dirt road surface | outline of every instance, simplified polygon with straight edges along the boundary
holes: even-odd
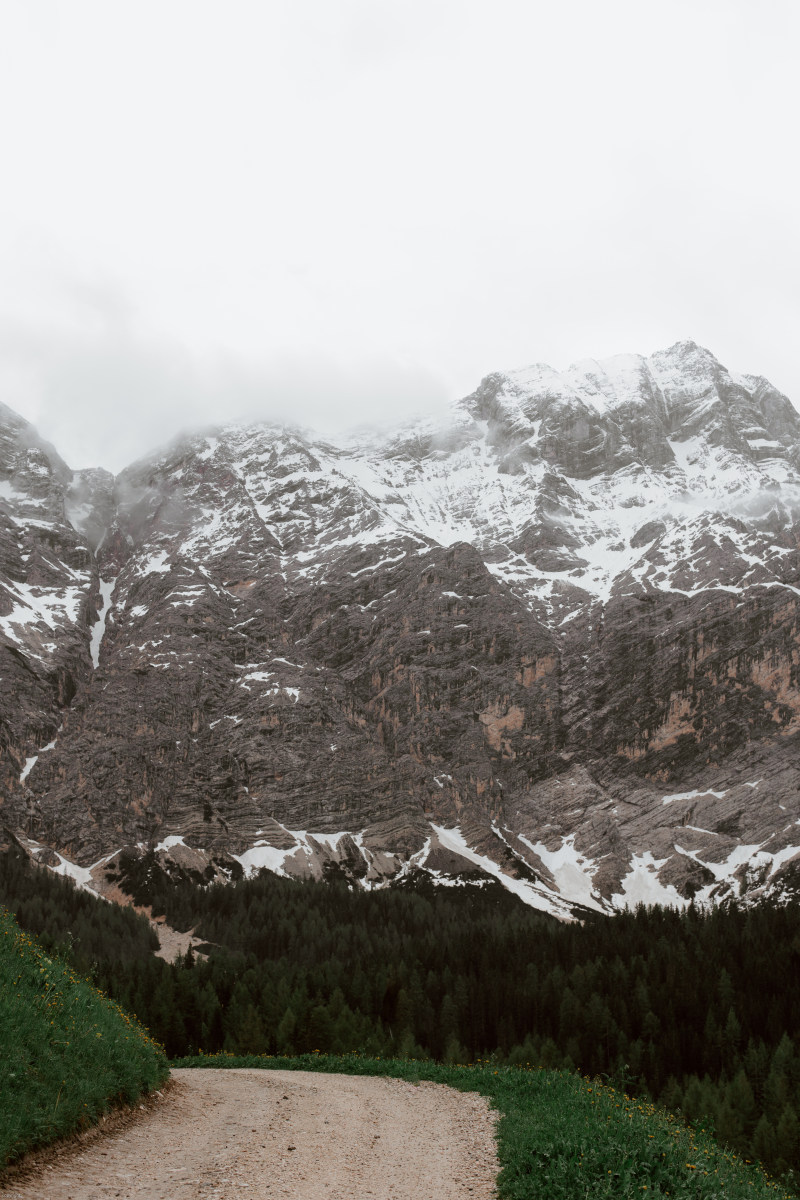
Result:
[[[496,1162],[493,1115],[482,1097],[429,1083],[306,1072],[237,1069],[186,1069],[173,1071],[174,1084],[163,1101],[126,1129],[96,1139],[93,1144],[64,1153],[29,1177],[11,1183],[0,1194],[6,1200],[194,1200],[205,1197],[223,1200],[433,1200],[488,1200],[495,1195]]]

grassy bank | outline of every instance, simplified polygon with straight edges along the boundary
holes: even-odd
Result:
[[[0,1169],[30,1149],[71,1134],[95,1121],[114,1104],[131,1103],[166,1079],[169,1069],[162,1050],[140,1025],[57,958],[45,953],[29,935],[22,932],[8,912],[0,909]]]
[[[499,1112],[498,1147],[501,1170],[498,1182],[500,1200],[617,1200],[665,1195],[680,1200],[783,1200],[792,1194],[768,1178],[761,1169],[724,1150],[701,1129],[689,1129],[673,1115],[573,1073],[500,1067],[489,1062],[457,1067],[419,1061],[311,1054],[293,1057],[239,1056],[220,1054],[177,1059],[173,1066],[248,1067],[309,1070],[399,1077],[412,1081],[429,1080],[487,1096]]]

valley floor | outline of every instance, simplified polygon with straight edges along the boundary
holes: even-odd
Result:
[[[81,1152],[66,1155],[35,1175],[8,1187],[7,1200],[188,1200],[206,1196],[221,1200],[249,1197],[253,1200],[398,1200],[411,1196],[436,1196],[438,1200],[487,1200],[494,1195],[498,1167],[494,1139],[494,1118],[484,1097],[431,1083],[295,1071],[208,1069],[176,1069],[167,1099],[132,1126],[99,1141]]]

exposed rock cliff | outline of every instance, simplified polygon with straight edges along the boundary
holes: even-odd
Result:
[[[185,439],[113,478],[101,471],[75,473],[10,410],[0,410],[0,785],[4,823],[79,873],[132,845],[196,871],[269,868],[320,877],[334,865],[367,886],[423,869],[443,877],[474,868],[495,874],[529,902],[565,915],[574,903],[609,909],[641,898],[683,903],[788,887],[800,848],[797,749],[800,744],[799,612],[800,414],[763,378],[733,376],[704,349],[685,342],[646,359],[632,356],[579,364],[561,375],[544,366],[489,377],[442,422],[338,444],[272,425],[227,426]]]

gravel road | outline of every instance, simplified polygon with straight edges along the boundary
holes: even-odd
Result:
[[[235,1069],[185,1069],[172,1072],[175,1082],[164,1099],[127,1127],[42,1163],[29,1177],[7,1183],[3,1200],[195,1200],[199,1197],[245,1200],[488,1200],[495,1195],[496,1162],[493,1115],[483,1097],[428,1083],[305,1072]]]

